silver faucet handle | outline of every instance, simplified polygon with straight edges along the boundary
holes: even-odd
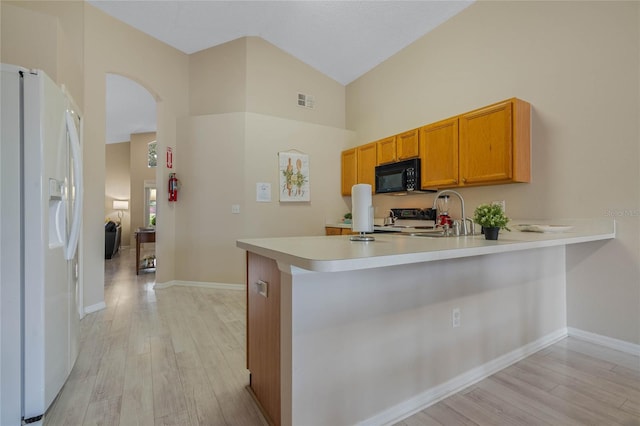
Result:
[[[453,235],[458,236],[460,235],[461,221],[455,220],[454,220],[452,224]],[[463,234],[464,236],[464,233]]]
[[[465,234],[466,232],[466,222],[469,221],[470,223],[470,234],[466,234],[469,235],[475,235],[475,223],[472,218],[468,217],[464,219],[465,229]]]
[[[395,223],[395,216],[391,215],[388,215],[390,216],[384,218],[384,225],[386,226],[390,225],[394,225]]]

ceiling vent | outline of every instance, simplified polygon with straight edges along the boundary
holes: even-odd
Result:
[[[297,101],[297,105],[301,107],[310,108],[308,109],[313,109],[315,105],[315,100],[313,96],[304,94],[302,93],[298,93]]]

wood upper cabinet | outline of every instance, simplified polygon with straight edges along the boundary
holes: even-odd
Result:
[[[372,193],[375,192],[375,167],[377,164],[377,143],[375,142],[356,147],[357,153],[357,183],[362,184],[370,184],[372,187]]]
[[[420,129],[414,129],[395,136],[396,145],[397,161],[400,161],[418,157],[420,153]]]
[[[460,185],[464,186],[513,182],[530,182],[530,104],[516,98],[495,104],[459,116],[459,149]]]
[[[459,121],[458,116],[450,119],[445,120],[425,126],[419,129],[420,152],[421,154],[421,188],[428,189],[432,189],[458,186],[459,175],[458,158],[458,147]]]
[[[351,196],[351,187],[357,183],[358,172],[357,149],[353,148],[342,152],[341,159],[341,193],[345,196]]]
[[[397,161],[396,148],[396,136],[392,136],[387,138],[380,140],[376,142],[377,146],[376,148],[377,152],[377,165],[396,162]]]
[[[374,142],[343,151],[341,157],[341,192],[343,196],[350,196],[352,186],[359,183],[371,184],[373,193],[375,190],[375,167],[377,164],[377,143]]]
[[[403,133],[380,140],[376,142],[377,146],[377,165],[391,163],[417,157],[419,156],[419,129],[415,129]]]
[[[342,195],[350,195],[354,183],[369,183],[375,192],[375,166],[417,157],[421,158],[421,188],[427,189],[487,185],[514,182],[531,182],[531,105],[525,101],[513,98],[498,103],[355,148],[342,152]]]

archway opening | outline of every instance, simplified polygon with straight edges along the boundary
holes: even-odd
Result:
[[[105,242],[105,259],[109,259],[110,250],[112,256],[121,251],[136,248],[136,231],[155,229],[155,197],[150,196],[156,187],[156,171],[157,161],[149,161],[150,155],[156,156],[157,124],[157,102],[153,94],[141,84],[126,76],[106,73],[105,164],[105,223],[114,222],[120,234],[118,247],[109,247]],[[105,240],[109,238],[105,225]],[[148,271],[152,272],[156,270],[149,267]],[[154,153],[149,151],[153,145]]]

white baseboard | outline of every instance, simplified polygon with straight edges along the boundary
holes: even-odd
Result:
[[[163,283],[157,283],[154,285],[154,289],[163,289],[175,286],[201,287],[205,288],[218,289],[228,290],[245,291],[245,284],[216,283],[210,282],[183,281],[179,280],[173,280]]]
[[[625,341],[601,335],[578,329],[572,327],[568,327],[568,336],[598,344],[612,349],[631,354],[631,355],[640,356],[640,345]]]
[[[536,352],[553,344],[567,336],[567,328],[562,328],[543,337],[462,374],[444,383],[434,387],[412,398],[394,406],[358,424],[361,425],[391,425],[409,417],[441,400],[446,398],[483,379],[527,357]]]
[[[84,309],[85,316],[87,314],[89,314],[106,308],[106,305],[104,301],[93,305],[87,306]]]

